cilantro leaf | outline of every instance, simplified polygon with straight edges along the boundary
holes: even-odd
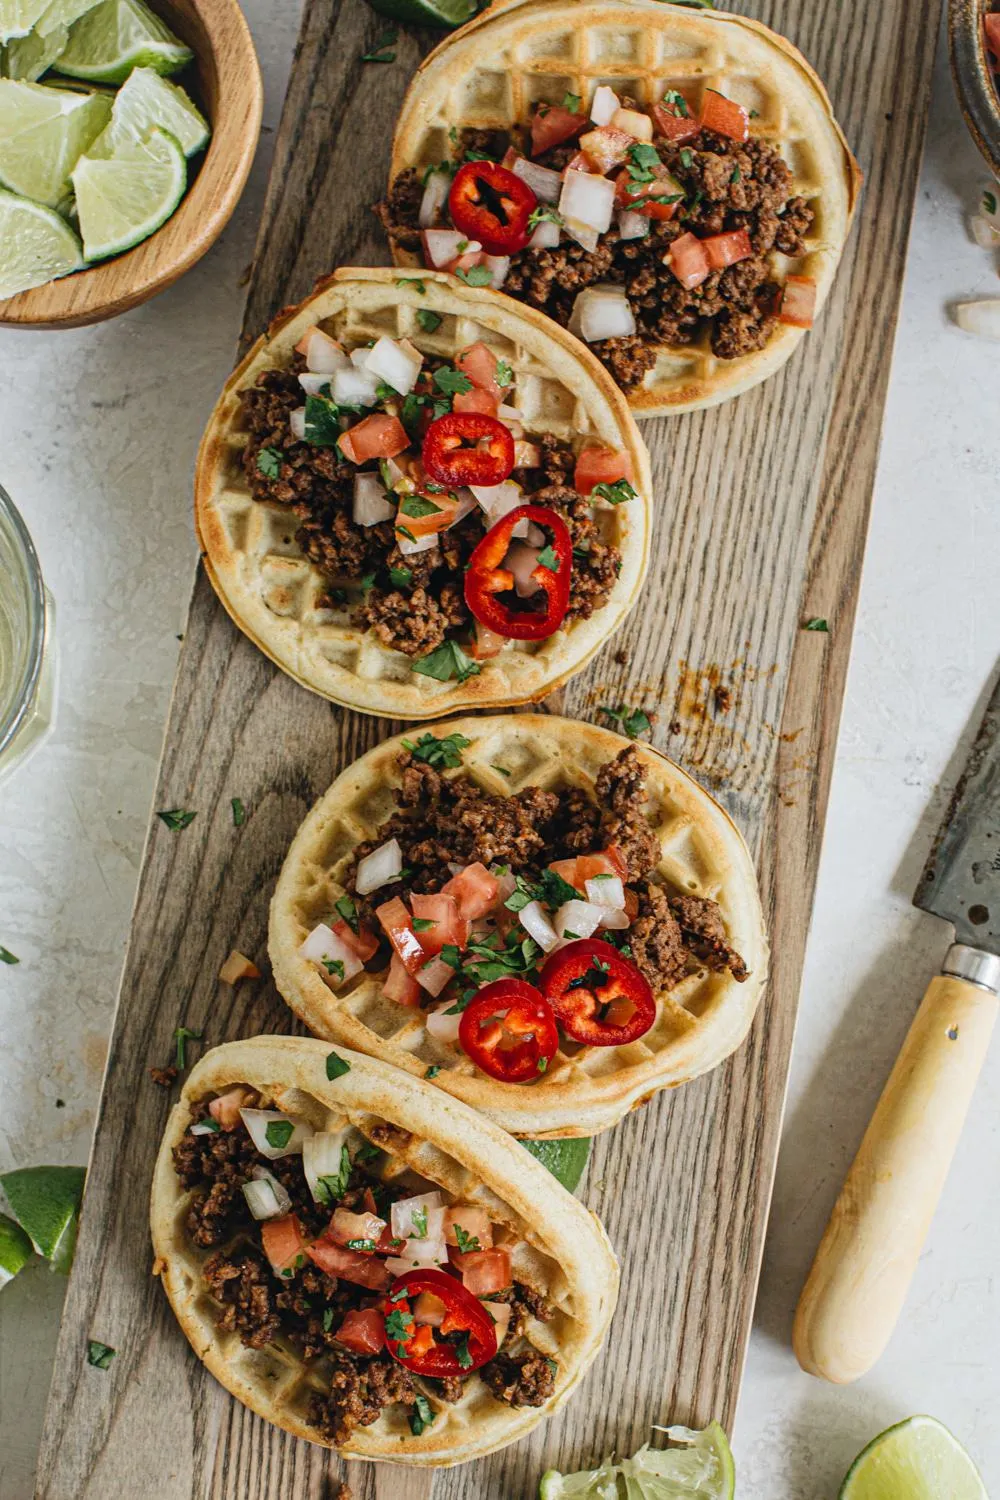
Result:
[[[462,761],[461,751],[469,746],[471,741],[460,733],[455,733],[439,738],[426,731],[416,742],[403,739],[403,745],[414,758],[436,767],[456,768]]]
[[[557,573],[560,567],[559,560],[551,544],[547,544],[538,554],[537,559],[537,564],[552,572]]]
[[[487,266],[477,265],[467,269],[456,268],[456,276],[471,287],[478,287],[490,285],[492,281],[492,273]]]
[[[411,924],[415,932],[422,932],[427,931],[436,925],[436,922],[432,919],[416,917],[411,917]]]
[[[459,1252],[464,1254],[479,1251],[481,1247],[478,1237],[469,1235],[460,1224],[456,1223],[453,1226]]]
[[[349,895],[345,894],[336,900],[334,909],[356,935],[359,930],[359,921],[355,903]]]
[[[417,1393],[409,1419],[411,1431],[415,1437],[420,1437],[427,1427],[431,1425],[435,1418],[435,1413],[428,1400],[424,1395]]]
[[[350,1064],[343,1059],[335,1052],[331,1051],[326,1057],[326,1075],[329,1080],[334,1080],[350,1071]]]
[[[457,1359],[459,1364],[462,1369],[470,1369],[474,1362],[473,1357],[469,1348],[469,1335],[466,1331],[454,1346]]]
[[[804,630],[812,632],[829,633],[829,628],[828,621],[824,618],[818,617],[814,617],[806,621],[803,627]]]
[[[239,797],[234,797],[231,801],[232,820],[235,827],[242,827],[246,820],[246,814],[244,805],[242,801]]]
[[[594,486],[593,492],[613,505],[629,502],[638,498],[637,492],[628,480],[623,478],[613,484],[601,483]]]
[[[332,400],[316,395],[306,396],[304,433],[306,441],[316,446],[327,447],[335,447],[341,435],[341,431],[338,420],[340,409]]]
[[[426,1208],[420,1208],[412,1212],[411,1217],[413,1232],[412,1237],[419,1239],[426,1239],[428,1234],[428,1212]]]
[[[439,1074],[441,1070],[439,1065],[432,1065],[427,1068],[424,1075],[426,1079],[431,1080]]]
[[[361,575],[359,582],[363,595],[367,595],[375,583],[376,574],[374,572]]]
[[[472,389],[472,382],[465,374],[449,366],[445,366],[434,372],[434,383],[439,390],[449,395],[461,393],[466,393]]]
[[[116,1349],[96,1340],[89,1340],[87,1346],[87,1364],[101,1370],[107,1370],[117,1353]]]
[[[407,495],[402,501],[400,509],[403,514],[416,519],[439,514],[443,508],[423,496],[415,495]]]
[[[634,739],[640,734],[649,731],[652,726],[649,716],[643,709],[630,707],[622,702],[615,707],[601,705],[598,711],[614,723],[616,723],[629,738]]]
[[[323,966],[327,971],[331,975],[342,981],[345,979],[345,966],[342,960],[330,958],[325,958],[321,960]]]
[[[550,205],[540,205],[533,210],[529,216],[527,227],[534,230],[540,222],[553,222],[562,227],[565,222],[561,214]]]
[[[997,211],[998,200],[996,195],[990,191],[984,191],[982,197],[982,203],[983,207],[988,214],[995,215]]]
[[[0,962],[11,966],[19,964],[20,960],[15,954],[5,947],[0,944]]]
[[[582,102],[581,96],[576,95],[568,91],[564,96],[562,107],[572,113],[578,113]]]
[[[258,471],[271,481],[279,478],[281,466],[284,458],[282,451],[274,447],[264,447],[257,453],[256,464]]]
[[[382,37],[375,43],[372,51],[362,55],[361,61],[366,62],[389,63],[393,62],[396,56],[395,52],[385,52],[384,49],[395,44],[398,38],[398,27],[392,27],[383,33]]]
[[[318,1178],[318,1198],[327,1206],[331,1206],[342,1198],[348,1189],[353,1165],[346,1145],[341,1148],[340,1166],[337,1174],[323,1175]]]
[[[184,1071],[186,1067],[186,1043],[190,1040],[201,1041],[204,1034],[195,1032],[184,1026],[180,1026],[174,1030],[174,1038],[176,1047],[175,1062],[179,1071]]]
[[[413,575],[412,570],[407,567],[390,567],[389,572],[390,580],[395,589],[407,589],[412,585]]]
[[[290,1120],[273,1120],[268,1122],[265,1132],[265,1136],[268,1144],[278,1150],[288,1145],[294,1130],[294,1126]]]
[[[689,109],[686,99],[678,90],[669,89],[663,94],[662,103],[667,106],[671,112],[682,118],[689,118]]]
[[[430,309],[420,308],[417,313],[417,320],[422,330],[428,333],[433,333],[438,329],[443,320],[441,315]]]
[[[179,831],[187,828],[196,816],[196,812],[180,809],[158,810],[157,815],[171,831]]]
[[[502,360],[498,360],[494,376],[496,384],[502,388],[507,388],[512,384],[514,376],[512,366],[507,362]]]
[[[322,1318],[322,1325],[324,1332],[330,1332],[332,1328],[334,1316],[334,1312],[333,1308],[328,1306],[324,1310]]]
[[[478,663],[471,659],[454,641],[447,640],[434,651],[411,662],[411,669],[420,675],[426,675],[440,681],[447,681],[454,678],[460,683],[464,682],[468,677],[479,674],[481,669]]]
[[[413,286],[420,295],[426,294],[426,285],[422,280],[414,278],[400,278],[396,280],[396,285],[401,288],[409,286]]]
[[[651,169],[660,165],[659,153],[654,146],[643,142],[637,142],[628,148],[627,154],[629,159],[627,168],[630,178],[637,182],[649,182],[654,180],[655,172]]]

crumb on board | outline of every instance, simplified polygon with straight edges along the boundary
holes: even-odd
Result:
[[[157,1067],[150,1067],[149,1073],[153,1081],[161,1087],[169,1089],[177,1079],[179,1070],[176,1066],[172,1065],[163,1068]]]

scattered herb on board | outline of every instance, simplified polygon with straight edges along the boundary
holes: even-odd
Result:
[[[264,447],[257,453],[256,464],[258,471],[270,480],[275,480],[279,477],[284,455],[281,450],[273,447]]]
[[[179,831],[187,828],[197,815],[195,811],[179,809],[158,810],[157,815],[166,826],[173,831]]]
[[[983,207],[988,214],[995,215],[997,211],[997,205],[998,201],[996,195],[990,191],[984,191],[982,198],[982,203]]]
[[[89,1340],[87,1346],[87,1361],[89,1365],[101,1370],[108,1369],[117,1352],[114,1348],[96,1340]]]
[[[395,61],[396,55],[394,51],[387,52],[383,49],[391,47],[395,44],[398,38],[398,28],[394,27],[383,33],[382,37],[376,42],[371,52],[362,55],[361,60],[364,62],[391,63]]]
[[[241,827],[245,823],[246,815],[244,804],[239,797],[231,798],[232,819],[235,827]]]
[[[286,1120],[273,1120],[268,1122],[265,1132],[265,1136],[268,1144],[275,1149],[282,1149],[287,1146],[292,1136],[294,1129],[293,1122]]]
[[[173,1033],[176,1047],[175,1064],[179,1071],[184,1071],[187,1065],[186,1060],[186,1045],[188,1041],[201,1041],[204,1033],[197,1033],[184,1026],[178,1026]]]
[[[403,740],[403,744],[413,757],[434,767],[456,768],[462,763],[461,751],[472,742],[458,732],[438,738],[426,731],[417,741]]]
[[[330,1052],[326,1059],[326,1077],[331,1081],[342,1076],[350,1071],[350,1064],[343,1059],[335,1052]]]
[[[829,633],[829,627],[828,622],[825,618],[819,617],[812,617],[803,624],[803,629],[810,632]]]
[[[629,738],[634,739],[651,729],[652,725],[649,716],[643,709],[632,707],[624,703],[620,703],[615,707],[601,705],[598,711],[618,726]]]
[[[440,681],[447,681],[455,677],[460,684],[469,677],[480,673],[480,666],[463,652],[454,641],[446,640],[441,646],[427,655],[413,661],[412,670],[420,675],[426,675]]]
[[[5,947],[0,944],[0,962],[9,965],[16,965],[20,963],[20,959],[15,954]]]

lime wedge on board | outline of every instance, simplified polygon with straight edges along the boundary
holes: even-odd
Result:
[[[874,1439],[855,1460],[839,1492],[839,1500],[946,1500],[988,1500],[987,1491],[971,1457],[948,1429],[931,1416],[917,1415],[891,1427]]]
[[[454,28],[469,20],[475,13],[477,8],[473,0],[441,0],[435,4],[432,0],[367,0],[371,7],[380,15],[405,23],[417,25],[429,25],[444,28]]]
[[[39,1254],[50,1260],[55,1269],[67,1274],[71,1266],[76,1239],[78,1216],[85,1176],[85,1169],[78,1167],[41,1166],[16,1170],[0,1175],[0,1184],[12,1212]]]
[[[204,147],[210,136],[209,125],[184,90],[149,67],[135,69],[115,96],[110,123],[86,153],[93,158],[109,158],[123,145],[143,143],[153,127],[161,127],[177,140],[186,156],[190,157]]]
[[[0,183],[12,190],[54,208],[67,196],[69,177],[78,159],[107,124],[111,113],[111,100],[103,95],[82,94],[27,82],[0,79]]]
[[[644,1445],[632,1458],[615,1465],[609,1458],[596,1470],[566,1475],[551,1469],[541,1479],[538,1500],[616,1500],[627,1495],[629,1500],[733,1500],[735,1492],[735,1467],[726,1434],[718,1423],[711,1423],[703,1432],[675,1426],[667,1429],[668,1437],[684,1446],[656,1450]]]
[[[0,189],[0,299],[9,297],[80,269],[84,263],[81,246],[75,234],[54,210]]]
[[[0,42],[6,42],[13,38],[27,36],[47,7],[49,0],[0,0]]]
[[[60,72],[90,81],[122,83],[135,67],[151,67],[161,74],[173,74],[192,62],[193,54],[141,0],[103,0],[72,26],[67,48],[59,59]]]
[[[145,143],[124,145],[108,159],[81,158],[72,175],[85,258],[91,262],[124,252],[150,236],[173,214],[186,188],[187,177],[185,156],[178,142],[164,130],[153,129]]]
[[[0,1289],[14,1278],[32,1256],[33,1248],[29,1238],[16,1222],[0,1213]]]
[[[588,1161],[591,1143],[589,1137],[568,1139],[536,1140],[522,1140],[521,1144],[546,1167],[553,1176],[570,1192],[574,1192],[578,1186]]]
[[[35,81],[51,67],[65,46],[68,38],[68,29],[62,25],[44,36],[35,30],[26,37],[11,40],[3,50],[4,54],[1,71],[5,77],[16,80]]]

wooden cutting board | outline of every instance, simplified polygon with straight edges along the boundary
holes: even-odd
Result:
[[[602,1217],[623,1261],[623,1295],[606,1349],[569,1408],[525,1442],[472,1466],[431,1475],[353,1464],[349,1476],[358,1500],[462,1500],[529,1500],[545,1467],[571,1468],[647,1441],[653,1422],[732,1423],[747,1345],[778,1142],[800,975],[848,656],[937,32],[937,6],[863,0],[778,0],[746,8],[795,41],[821,73],[868,181],[834,294],[814,334],[779,375],[734,403],[705,413],[646,423],[659,495],[652,564],[642,600],[618,638],[549,706],[586,719],[621,699],[658,712],[654,741],[704,781],[744,829],[757,859],[773,945],[772,981],[749,1040],[727,1066],[641,1109],[597,1142],[583,1196]],[[344,765],[398,727],[335,708],[284,678],[231,624],[199,571],[177,677],[154,808],[196,809],[196,820],[180,834],[151,820],[40,1457],[37,1500],[113,1500],[142,1493],[177,1500],[333,1500],[343,1469],[336,1457],[266,1426],[216,1385],[189,1350],[151,1273],[145,1207],[154,1155],[171,1101],[145,1071],[169,1060],[175,1026],[205,1032],[206,1043],[290,1028],[290,1015],[267,979],[232,989],[217,984],[219,966],[234,946],[265,964],[268,897],[292,835],[311,804]],[[337,263],[385,263],[385,244],[369,207],[383,192],[391,131],[404,91],[427,40],[401,34],[392,66],[360,62],[387,29],[361,0],[307,0],[248,296],[244,342]],[[85,1364],[88,1337],[119,1351],[108,1373]],[[184,463],[178,465],[177,506],[189,505]],[[247,822],[234,829],[231,798],[245,802]],[[808,617],[825,617],[830,633],[802,630]]]

